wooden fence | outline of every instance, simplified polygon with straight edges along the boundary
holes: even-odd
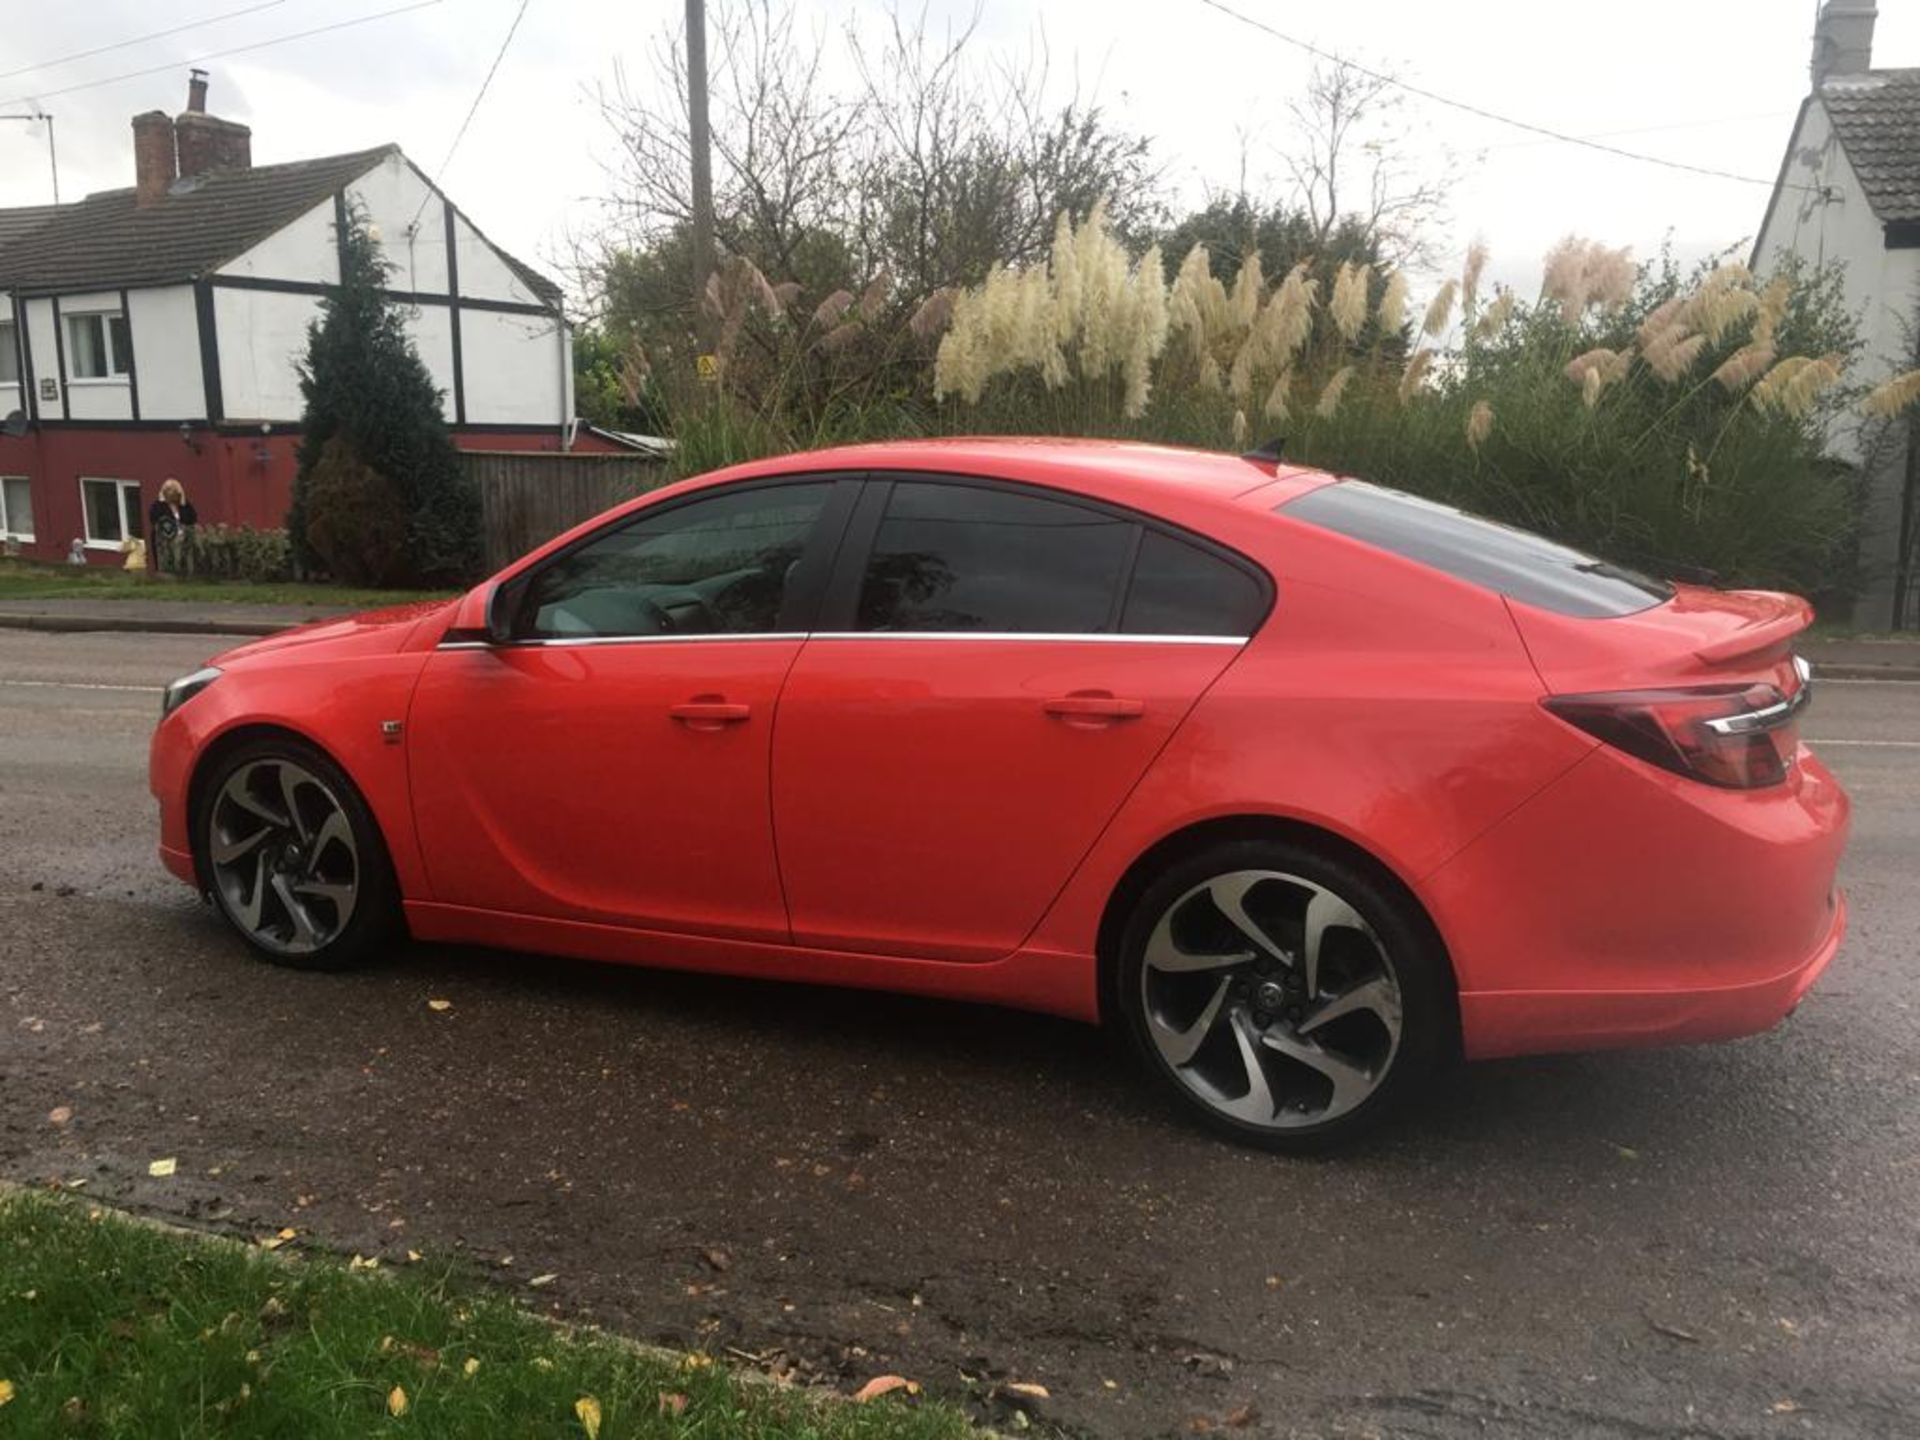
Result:
[[[495,571],[546,540],[616,504],[665,482],[667,471],[662,461],[639,454],[465,451],[460,459],[482,496],[486,571]]]

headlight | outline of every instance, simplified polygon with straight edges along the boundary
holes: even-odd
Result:
[[[222,673],[219,668],[208,666],[178,679],[166,687],[163,694],[162,714],[163,718],[218,679]]]

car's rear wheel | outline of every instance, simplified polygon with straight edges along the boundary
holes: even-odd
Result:
[[[277,963],[307,969],[339,969],[364,961],[397,932],[399,916],[397,889],[376,821],[349,778],[322,752],[295,739],[274,737],[248,742],[221,759],[204,789],[195,826],[202,874],[218,908],[257,952]]]
[[[1453,1021],[1449,969],[1436,937],[1404,897],[1366,868],[1305,845],[1253,839],[1216,845],[1169,866],[1142,894],[1121,937],[1115,995],[1131,1038],[1148,1068],[1191,1115],[1244,1141],[1279,1150],[1312,1150],[1343,1141],[1381,1119],[1447,1051]]]

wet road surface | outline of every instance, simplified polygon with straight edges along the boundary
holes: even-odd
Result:
[[[364,973],[319,977],[262,966],[156,864],[143,760],[162,682],[201,663],[217,640],[0,632],[0,1178],[87,1182],[85,1193],[142,1211],[241,1234],[294,1226],[316,1243],[399,1259],[407,1248],[467,1254],[508,1285],[556,1272],[528,1301],[670,1343],[785,1360],[844,1387],[892,1371],[961,1398],[1008,1378],[1046,1385],[1043,1419],[1097,1435],[1162,1436],[1235,1415],[1244,1433],[1285,1436],[1912,1436],[1920,1417],[1920,685],[1828,683],[1803,727],[1856,796],[1851,938],[1826,980],[1781,1030],[1720,1048],[1500,1062],[1448,1076],[1387,1134],[1334,1160],[1297,1162],[1241,1151],[1184,1127],[1082,1026],[980,1008],[417,945]],[[177,1156],[173,1179],[149,1179],[148,1161]]]

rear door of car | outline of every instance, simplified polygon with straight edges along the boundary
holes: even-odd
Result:
[[[1271,604],[1271,581],[1246,559],[1145,517],[1056,490],[962,477],[907,473],[870,478],[846,534],[818,624],[786,679],[773,743],[772,794],[780,868],[796,943],[866,952],[978,962],[1016,949],[1200,695],[1234,659]]]

